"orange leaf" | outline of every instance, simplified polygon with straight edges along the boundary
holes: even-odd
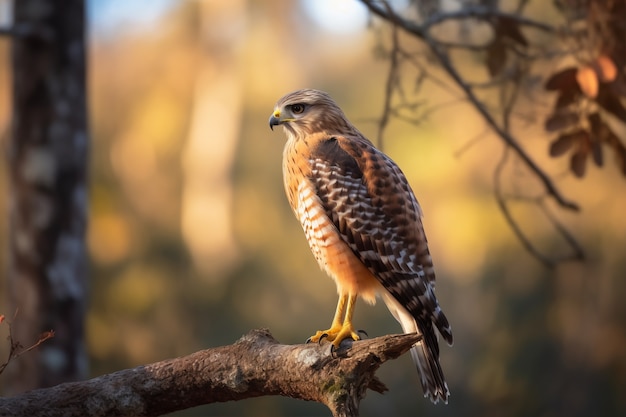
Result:
[[[591,66],[586,66],[578,69],[576,76],[576,80],[582,92],[587,96],[591,98],[595,98],[598,93],[599,84],[598,77],[595,70]]]
[[[601,82],[606,82],[606,83],[614,81],[617,75],[617,68],[613,60],[609,57],[605,55],[601,55],[596,59],[595,65],[598,77]]]

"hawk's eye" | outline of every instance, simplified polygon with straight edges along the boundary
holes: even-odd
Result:
[[[291,109],[294,114],[302,114],[305,109],[305,105],[303,104],[295,104],[291,106]]]

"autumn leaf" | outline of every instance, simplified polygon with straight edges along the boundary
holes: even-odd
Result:
[[[549,154],[553,157],[557,157],[562,155],[572,148],[573,145],[582,141],[588,140],[588,132],[582,129],[574,132],[560,135],[556,140],[551,143]]]
[[[623,175],[626,176],[626,148],[621,141],[618,136],[613,133],[613,132],[609,130],[609,136],[606,140],[606,142],[614,151],[617,163],[619,165]]]
[[[507,57],[506,51],[506,47],[501,41],[495,40],[497,41],[492,42],[487,49],[486,63],[489,73],[492,78],[499,74],[500,74],[506,63]]]
[[[597,167],[602,167],[603,165],[602,143],[598,141],[593,141],[591,145],[592,155],[593,160]]]
[[[576,80],[581,90],[586,96],[590,98],[594,98],[598,95],[599,83],[598,77],[595,70],[590,66],[585,66],[578,69],[576,75]]]
[[[545,123],[545,129],[549,132],[553,132],[565,129],[574,125],[578,122],[579,118],[578,114],[571,112],[557,112],[547,119]]]
[[[624,77],[617,79],[611,83],[611,89],[615,95],[620,95],[624,97],[626,97],[626,77]]]
[[[626,108],[618,96],[614,94],[609,87],[605,85],[600,88],[598,97],[596,101],[603,108],[624,122],[626,122]]]
[[[520,26],[517,21],[511,18],[505,17],[501,17],[498,21],[497,25],[495,28],[496,35],[507,37],[517,43],[523,46],[528,46],[528,42],[523,34],[520,29]]]
[[[582,147],[574,153],[571,157],[570,164],[570,169],[576,177],[580,178],[584,177],[586,168],[586,161],[588,153],[585,148]]]
[[[626,149],[622,146],[614,146],[614,149],[616,157],[617,164],[619,165],[623,175],[626,176]]]
[[[563,91],[571,89],[571,88],[578,89],[578,85],[576,81],[577,68],[570,67],[553,74],[546,82],[544,88],[549,91],[554,91],[559,90]]]
[[[571,89],[562,90],[558,96],[555,105],[555,109],[560,109],[568,106],[576,102],[580,94],[579,88],[573,89],[575,88],[569,88]]]
[[[600,55],[597,59],[594,64],[598,77],[601,82],[609,83],[615,80],[617,75],[617,68],[613,60],[609,57],[605,55]]]

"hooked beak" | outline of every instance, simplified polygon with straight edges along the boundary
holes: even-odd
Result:
[[[280,110],[276,109],[269,119],[269,126],[272,131],[274,126],[280,125],[283,121],[280,116],[281,116]]]
[[[273,132],[273,127],[281,124],[281,120],[273,115],[272,115],[269,120],[269,126]]]

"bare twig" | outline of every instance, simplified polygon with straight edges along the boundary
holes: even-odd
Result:
[[[267,395],[279,395],[320,402],[328,406],[334,416],[357,416],[359,403],[368,388],[382,393],[387,388],[375,376],[376,370],[386,361],[397,358],[411,348],[422,337],[415,334],[391,335],[350,343],[346,341],[337,351],[331,352],[329,343],[300,345],[283,345],[278,343],[266,329],[252,331],[232,345],[205,350],[183,357],[120,371],[81,382],[61,384],[51,388],[31,391],[12,398],[0,398],[0,416],[28,415],[33,417],[46,416],[104,416],[117,415],[154,416],[209,403],[230,401]]]
[[[547,175],[526,152],[514,137],[505,130],[498,124],[485,105],[476,95],[470,85],[464,81],[461,75],[452,63],[446,51],[430,36],[425,27],[418,25],[403,18],[394,12],[391,8],[383,9],[375,2],[371,0],[361,0],[373,13],[394,24],[425,41],[431,51],[438,59],[443,68],[463,92],[469,101],[493,130],[520,158],[539,179],[544,186],[548,194],[552,196],[559,205],[567,209],[578,211],[580,207],[575,203],[565,198]]]
[[[48,331],[41,334],[36,342],[28,347],[24,347],[20,342],[13,339],[12,332],[12,324],[10,321],[6,320],[4,315],[0,315],[0,323],[7,322],[9,329],[9,334],[8,338],[10,345],[8,356],[4,363],[0,364],[0,374],[2,374],[11,361],[16,359],[25,353],[34,350],[47,340],[53,338],[55,334],[53,330]],[[14,317],[14,319],[17,315],[17,310]]]
[[[539,207],[555,230],[561,235],[572,250],[572,255],[557,258],[543,254],[524,232],[522,228],[512,215],[509,209],[507,200],[504,196],[501,181],[505,166],[507,162],[510,148],[505,147],[501,158],[494,172],[494,194],[500,210],[509,226],[523,246],[527,251],[546,266],[550,268],[554,267],[560,262],[572,259],[582,259],[584,255],[582,250],[569,231],[564,228],[549,212],[545,204],[545,198],[525,199],[529,203]],[[512,80],[513,82],[507,84],[500,89],[500,101],[502,108],[502,126],[505,131],[509,131],[513,109],[520,91],[520,84],[519,80]],[[507,94],[507,85],[510,89],[510,94]],[[519,74],[519,70],[515,73]]]
[[[506,201],[503,195],[501,187],[501,175],[507,161],[510,149],[509,147],[504,147],[503,154],[494,171],[494,194],[499,208],[505,220],[511,229],[526,251],[528,252],[546,266],[552,269],[556,264],[552,258],[545,255],[534,246],[523,231],[518,223],[513,217],[509,209]]]
[[[459,10],[436,13],[432,15],[421,25],[424,31],[428,30],[433,26],[448,20],[456,20],[472,18],[485,20],[492,19],[507,19],[515,22],[518,24],[530,27],[547,32],[553,33],[556,32],[556,28],[548,24],[527,18],[515,13],[507,13],[494,8],[481,5],[466,6]],[[364,0],[367,4],[371,2],[368,0]]]
[[[514,62],[517,66],[486,83],[479,84],[466,81],[460,71],[452,62],[449,48],[460,48],[480,50],[484,51],[487,45],[480,46],[436,40],[429,31],[436,25],[445,21],[472,18],[493,22],[499,19],[506,19],[517,24],[552,33],[558,32],[553,26],[524,17],[521,12],[528,2],[524,0],[520,0],[517,6],[517,14],[503,12],[493,8],[482,6],[467,6],[460,10],[452,12],[438,12],[429,16],[422,24],[401,17],[387,2],[380,2],[369,0],[361,0],[373,14],[382,18],[392,25],[395,37],[397,28],[401,28],[411,35],[425,42],[430,52],[439,62],[440,66],[462,93],[462,100],[466,100],[475,108],[486,124],[486,128],[494,132],[505,144],[504,153],[494,172],[494,188],[496,201],[506,221],[525,249],[545,265],[552,266],[561,261],[571,259],[582,259],[584,255],[582,249],[572,234],[551,215],[545,204],[545,197],[550,198],[559,206],[565,209],[578,211],[580,206],[564,197],[553,181],[526,151],[517,139],[511,133],[510,121],[516,104],[524,70],[520,65],[528,64],[531,59],[525,48],[520,49],[513,45],[509,61],[518,58]],[[511,214],[501,184],[503,169],[509,159],[509,149],[542,184],[546,195],[531,203],[543,210],[549,222],[572,250],[572,254],[558,259],[543,254],[531,241]],[[500,99],[498,110],[496,112],[477,96],[476,89],[499,87]],[[379,142],[383,130],[389,121],[389,115],[393,115],[400,120],[413,121],[396,112],[386,104],[379,131]],[[428,74],[413,56],[400,49],[399,55],[420,69],[422,74]],[[396,81],[399,76],[396,63],[391,63],[394,73],[389,75]],[[387,103],[391,93],[387,88]],[[439,85],[443,82],[433,77]],[[501,120],[496,120],[497,114],[501,116]],[[394,52],[399,46],[394,43]],[[484,132],[477,137],[484,137]]]
[[[382,152],[384,144],[383,139],[384,131],[389,121],[391,113],[391,103],[393,95],[393,91],[398,81],[398,55],[400,50],[398,36],[398,30],[396,25],[392,24],[392,35],[391,33],[392,46],[389,59],[390,63],[390,67],[388,72],[385,90],[385,96],[383,110],[378,126],[377,141],[377,145]],[[391,7],[386,3],[385,3],[386,7]]]

